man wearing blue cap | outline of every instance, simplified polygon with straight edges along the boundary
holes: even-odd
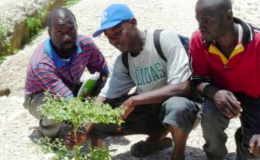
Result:
[[[154,31],[140,31],[137,27],[137,21],[131,11],[126,5],[120,4],[113,4],[105,9],[102,16],[100,28],[93,34],[93,38],[104,32],[105,35],[108,39],[110,44],[117,48],[122,53],[116,57],[115,63],[111,67],[111,75],[96,101],[102,103],[110,103],[113,107],[122,106],[126,107],[126,111],[123,116],[125,122],[118,131],[118,126],[108,125],[94,125],[90,135],[93,144],[102,146],[102,139],[110,135],[145,134],[149,136],[147,140],[136,143],[131,148],[131,152],[134,156],[139,157],[147,156],[153,153],[172,146],[172,139],[166,137],[169,131],[171,133],[175,144],[173,153],[171,159],[177,160],[181,160],[185,159],[185,153],[186,141],[196,119],[196,115],[199,109],[195,103],[186,98],[189,94],[190,90],[190,83],[189,79],[191,74],[188,57],[184,48],[177,35],[167,30],[163,30],[160,35],[160,46],[166,60],[162,59],[155,48],[153,36]],[[132,95],[127,95],[131,88],[136,87],[136,92]]]

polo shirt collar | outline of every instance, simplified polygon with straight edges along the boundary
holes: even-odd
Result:
[[[57,53],[56,53],[54,49],[50,38],[49,37],[46,41],[45,39],[44,45],[45,51],[49,58],[50,57],[52,59],[56,67],[60,68],[64,66],[69,64],[72,59],[74,59],[75,55],[78,56],[82,51],[82,50],[80,46],[78,41],[76,42],[77,50],[76,49],[76,54],[73,54],[71,58],[70,57],[70,61],[66,61],[60,58]]]
[[[253,40],[254,36],[254,30],[252,26],[247,23],[246,23],[243,21],[239,19],[234,17],[234,22],[241,25],[243,30],[243,35],[242,42],[243,46],[244,46]]]
[[[241,20],[237,18],[234,18],[234,22],[238,24],[238,36],[239,38],[238,43],[234,50],[232,52],[229,58],[230,59],[234,57],[236,55],[244,51],[244,47],[245,45],[253,40],[253,36],[254,36],[253,32],[253,28],[249,25]],[[207,48],[209,52],[209,53],[214,54],[220,56],[220,58],[224,65],[227,65],[228,61],[228,60],[215,45],[215,42],[214,41],[206,43]]]
[[[238,18],[234,17],[233,18],[234,22],[240,25],[241,25],[243,33],[242,36],[243,34],[242,39],[242,45],[244,46],[248,43],[252,41],[254,37],[254,28],[249,24],[245,22]],[[205,42],[204,40],[204,42],[207,48],[209,48],[209,46],[213,43],[214,43],[213,41],[209,42]]]

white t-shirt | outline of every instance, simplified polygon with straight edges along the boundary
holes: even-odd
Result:
[[[191,73],[189,66],[189,62],[187,54],[184,48],[177,35],[168,30],[162,30],[160,37],[160,43],[162,51],[166,58],[167,62],[163,60],[157,52],[154,43],[153,35],[154,31],[146,31],[146,40],[143,49],[137,57],[133,57],[128,53],[128,61],[129,65],[130,77],[127,69],[124,65],[122,61],[122,55],[117,55],[115,61],[110,67],[110,76],[107,81],[99,96],[108,98],[112,99],[117,98],[128,93],[132,87],[136,86],[138,94],[158,89],[167,85],[168,84],[177,84],[181,83],[185,81],[190,77]]]

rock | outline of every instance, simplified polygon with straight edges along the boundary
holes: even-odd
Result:
[[[2,89],[0,86],[0,97],[3,96],[8,96],[10,93],[10,89],[6,87],[2,87]]]

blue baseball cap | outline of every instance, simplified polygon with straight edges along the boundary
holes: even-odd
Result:
[[[106,8],[102,14],[101,21],[101,25],[99,29],[95,32],[94,31],[93,37],[96,37],[100,35],[104,30],[112,28],[117,25],[126,20],[129,20],[133,18],[134,16],[130,8],[123,4],[112,4]]]

